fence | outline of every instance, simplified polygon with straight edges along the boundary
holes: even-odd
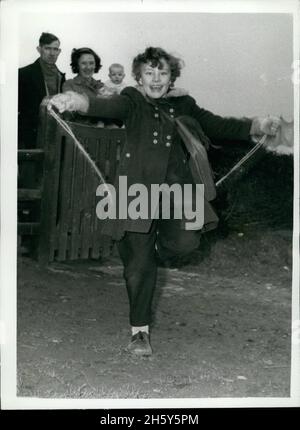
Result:
[[[19,189],[18,200],[40,200],[40,222],[18,223],[19,234],[34,234],[38,236],[38,258],[41,263],[46,263],[55,260],[98,258],[103,254],[107,254],[111,247],[111,242],[108,237],[101,235],[100,229],[101,225],[96,215],[96,189],[100,182],[88,163],[76,147],[71,139],[49,114],[43,106],[41,112],[41,123],[38,138],[38,149],[32,150],[19,150],[19,162],[30,159],[39,164],[43,162],[42,177],[38,189]],[[76,136],[83,145],[104,175],[106,181],[111,184],[114,179],[120,158],[121,151],[125,140],[125,129],[116,129],[98,128],[93,126],[69,123]]]

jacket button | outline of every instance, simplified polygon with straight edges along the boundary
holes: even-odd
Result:
[[[155,118],[158,118],[159,116],[158,112],[157,114],[156,112],[154,115]]]
[[[170,137],[172,136],[168,135],[165,137],[169,140],[172,138]]]
[[[169,110],[170,113],[173,113],[174,111],[173,107],[172,109],[171,107]]]
[[[171,118],[174,118],[174,115],[170,115]]]
[[[167,147],[170,147],[171,145],[170,141],[169,143],[168,141],[166,144]]]
[[[158,108],[159,107],[155,106],[155,110],[158,110]]]
[[[155,138],[153,141],[154,144],[157,144],[158,142],[157,138],[156,140]]]
[[[130,153],[126,153],[125,156],[128,158],[130,158],[131,154],[130,156]]]
[[[158,136],[158,132],[156,131],[154,131],[153,134],[154,136]]]

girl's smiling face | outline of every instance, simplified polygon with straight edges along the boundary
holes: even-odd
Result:
[[[153,67],[150,63],[142,64],[140,71],[141,75],[140,82],[144,89],[147,96],[151,98],[156,99],[163,97],[167,92],[170,86],[171,82],[171,72],[169,64],[167,63],[165,59],[160,59],[159,63]]]

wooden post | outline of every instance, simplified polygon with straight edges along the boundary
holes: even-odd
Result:
[[[58,186],[60,167],[61,133],[55,121],[48,112],[46,106],[41,105],[41,120],[40,131],[38,137],[38,144],[44,148],[44,164],[42,184],[41,215],[38,254],[38,260],[41,265],[46,265],[49,261],[53,261],[54,257],[54,248],[53,244],[54,238],[54,231],[56,220],[57,202]]]

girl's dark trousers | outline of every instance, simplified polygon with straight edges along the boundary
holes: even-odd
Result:
[[[157,269],[156,246],[160,260],[168,260],[174,257],[184,256],[188,254],[198,247],[200,238],[200,231],[183,230],[181,227],[181,220],[154,220],[149,233],[143,233],[127,232],[121,241],[118,242],[119,253],[124,265],[124,277],[126,281],[126,286],[129,299],[130,311],[130,325],[137,326],[149,325],[151,321],[151,306],[156,283],[157,273]]]
[[[178,219],[158,219],[153,220],[150,231],[146,233],[126,232],[124,237],[118,243],[118,248],[124,267],[124,277],[126,281],[126,286],[129,299],[130,311],[130,324],[134,326],[139,326],[148,325],[151,321],[151,308],[153,296],[156,284],[157,272],[157,264],[156,251],[162,261],[187,255],[198,247],[200,239],[201,230],[194,231],[182,229],[182,220]],[[166,179],[166,183],[170,185],[174,183],[189,184],[193,182],[186,158],[179,146],[171,152]]]

